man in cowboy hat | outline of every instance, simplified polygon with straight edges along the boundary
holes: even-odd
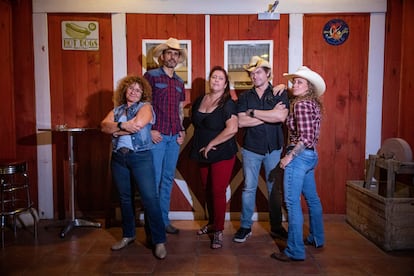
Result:
[[[269,213],[271,228],[271,235],[277,237],[285,239],[288,235],[282,225],[282,216],[280,199],[277,208],[270,204],[270,195],[273,188],[277,188],[278,183],[274,183],[269,179],[270,173],[276,166],[279,162],[284,140],[282,125],[288,114],[288,97],[286,89],[281,93],[274,93],[272,85],[269,83],[272,74],[269,62],[257,56],[253,56],[248,65],[244,66],[245,70],[248,72],[253,83],[253,88],[241,94],[238,100],[238,108],[239,128],[245,128],[244,140],[241,151],[243,159],[244,185],[242,196],[241,222],[240,227],[234,236],[233,241],[241,243],[245,241],[251,234],[252,218],[255,208],[256,193],[261,166],[264,165],[266,182],[269,198]]]
[[[170,199],[180,147],[184,140],[185,136],[185,130],[183,126],[184,113],[183,108],[183,103],[185,100],[185,93],[184,82],[175,72],[175,68],[187,59],[187,53],[186,49],[180,47],[179,41],[174,38],[169,38],[166,42],[160,44],[154,48],[153,53],[154,60],[159,63],[160,67],[146,72],[144,76],[152,86],[152,103],[154,111],[156,115],[156,122],[152,127],[151,135],[154,144],[152,150],[156,184],[158,188],[161,209],[166,232],[172,234],[176,234],[180,231],[171,224],[168,216],[170,207]]]

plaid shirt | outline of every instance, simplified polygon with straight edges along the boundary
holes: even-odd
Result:
[[[185,95],[184,82],[175,72],[171,79],[164,71],[162,67],[159,68],[147,71],[144,76],[149,82],[152,88],[152,103],[154,111],[156,115],[156,122],[151,129],[160,131],[163,135],[174,135],[183,130],[182,123],[179,116],[179,103],[185,100]]]
[[[301,140],[307,148],[311,148],[316,146],[318,142],[320,132],[321,112],[320,108],[316,101],[310,100],[303,100],[295,103],[293,108],[293,112],[288,115],[287,121],[287,125],[289,132],[289,140],[290,144],[296,144]]]

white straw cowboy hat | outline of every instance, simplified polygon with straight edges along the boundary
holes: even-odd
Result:
[[[319,96],[323,95],[326,89],[326,85],[324,79],[317,73],[305,66],[302,66],[298,68],[298,70],[294,73],[289,74],[284,72],[283,76],[292,82],[295,77],[298,77],[303,78],[307,80],[312,83],[315,89],[314,93],[315,92],[317,96]]]
[[[178,63],[183,63],[187,58],[187,51],[185,48],[181,48],[180,45],[179,40],[178,40],[174,38],[170,38],[164,43],[162,43],[156,46],[153,51],[153,58],[154,60],[158,65],[159,61],[158,60],[163,51],[170,48],[171,49],[177,50],[180,52],[180,56],[178,60]]]
[[[263,59],[258,56],[252,56],[248,65],[244,65],[243,67],[246,71],[251,72],[255,70],[260,67],[264,67],[270,69],[271,69],[269,62]]]

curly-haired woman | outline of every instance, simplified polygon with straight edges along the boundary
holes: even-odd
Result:
[[[123,238],[112,246],[112,250],[120,250],[135,241],[135,213],[133,207],[132,185],[136,186],[140,195],[142,204],[144,208],[146,239],[154,245],[154,253],[157,258],[164,259],[167,253],[165,247],[166,237],[164,224],[162,219],[158,196],[156,189],[151,150],[152,145],[151,132],[151,126],[156,120],[151,104],[151,87],[145,78],[137,76],[126,76],[119,81],[114,96],[115,108],[108,113],[101,123],[101,130],[105,133],[112,135],[112,145],[111,168],[113,180],[119,192],[122,221]]]

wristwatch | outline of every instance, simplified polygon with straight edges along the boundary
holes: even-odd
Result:
[[[253,118],[255,117],[254,110],[255,109],[251,109],[249,113],[249,116]]]
[[[117,126],[121,131],[125,131],[124,127],[123,129],[122,126],[122,122],[118,122]]]

